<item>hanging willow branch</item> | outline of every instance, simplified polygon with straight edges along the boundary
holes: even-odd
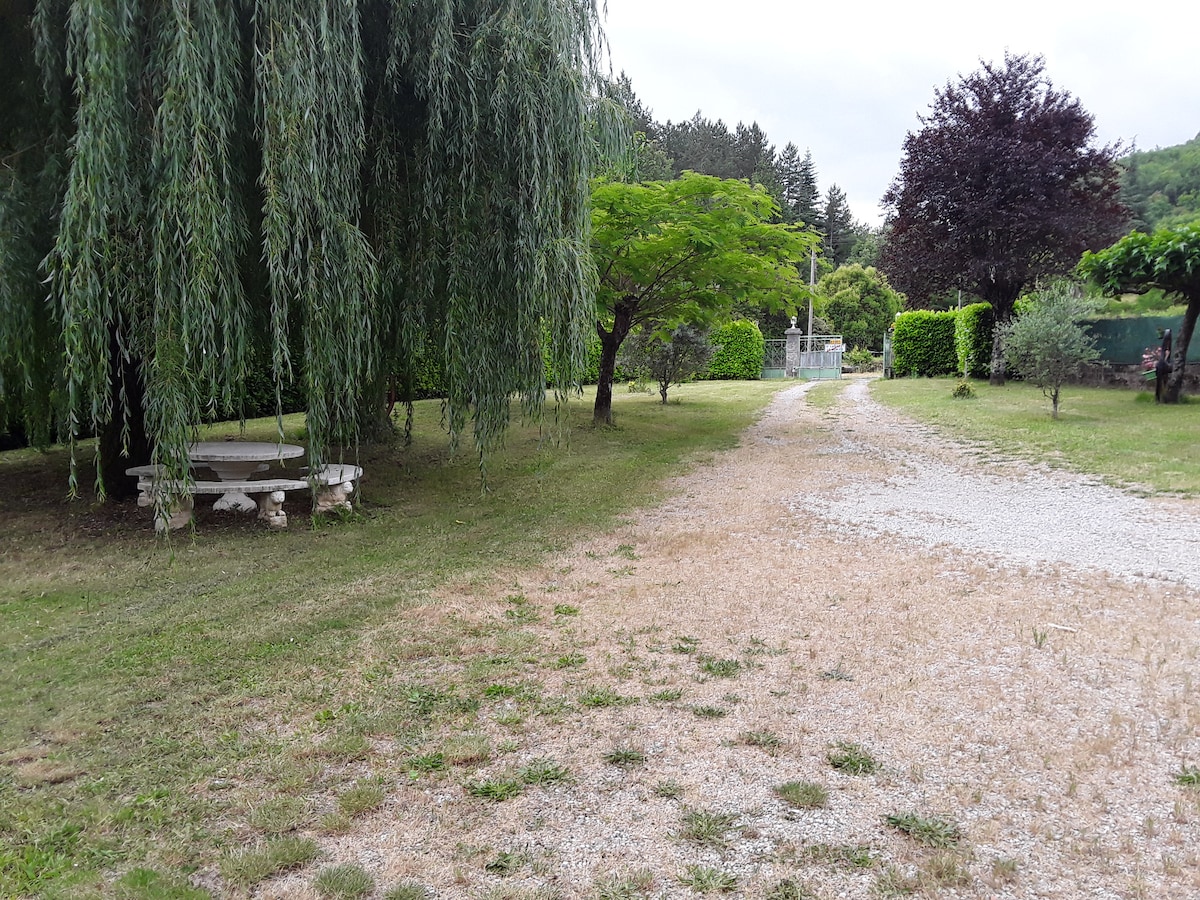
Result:
[[[235,411],[252,367],[271,369],[278,399],[294,377],[306,388],[311,462],[319,464],[334,443],[352,443],[383,414],[387,383],[410,384],[416,368],[431,361],[444,369],[450,432],[469,432],[482,454],[500,442],[514,394],[530,414],[544,403],[542,336],[548,334],[553,365],[567,383],[580,366],[592,303],[593,277],[588,251],[588,186],[598,139],[592,109],[600,39],[594,0],[41,0],[21,22],[37,52],[21,56],[3,89],[32,92],[27,119],[49,125],[0,130],[0,156],[6,159],[36,132],[45,150],[45,177],[23,172],[0,182],[0,312],[20,312],[0,325],[0,413],[37,396],[43,418],[53,415],[52,377],[35,378],[30,359],[49,360],[63,382],[69,432],[77,437],[121,425],[129,433],[143,413],[155,461],[186,477],[187,448],[199,423]],[[54,315],[39,315],[37,260],[46,257]]]

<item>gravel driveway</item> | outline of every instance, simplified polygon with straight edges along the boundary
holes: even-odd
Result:
[[[447,588],[439,604],[457,622],[479,622],[478,636],[448,668],[496,656],[521,660],[523,688],[539,700],[500,699],[479,709],[474,726],[497,752],[470,777],[500,777],[548,757],[570,772],[570,781],[537,785],[500,804],[470,797],[454,773],[399,782],[388,808],[323,848],[335,859],[360,861],[384,884],[413,877],[443,897],[532,898],[695,897],[703,878],[726,879],[734,896],[757,898],[983,897],[1200,898],[1200,791],[1176,783],[1176,775],[1200,763],[1200,551],[1197,503],[1141,499],[1067,473],[990,460],[876,405],[862,381],[850,381],[832,406],[813,406],[803,385],[783,390],[738,447],[676,481],[672,498],[574,546],[538,569],[479,574]],[[953,847],[931,847],[886,820],[896,819],[958,829]],[[493,638],[515,592],[541,617],[512,636]],[[806,808],[787,803],[776,790],[788,782],[806,782],[827,791],[827,802]],[[848,748],[877,764],[866,774],[832,764]],[[310,897],[301,882],[283,879],[272,896]],[[487,866],[507,853],[517,861],[507,875]],[[707,838],[696,834],[696,813],[713,825]]]
[[[1014,563],[1062,563],[1081,568],[1098,568],[1117,575],[1154,577],[1200,588],[1200,519],[1195,505],[1149,500],[1067,472],[1018,464],[988,467],[955,445],[935,439],[870,399],[866,381],[856,381],[845,390],[838,414],[843,425],[838,452],[871,455],[886,466],[886,478],[868,483],[848,482],[833,500],[825,499],[818,514],[832,526],[866,535],[894,535],[926,545],[944,544],[993,554]],[[806,386],[800,386],[782,394],[777,403],[792,404]],[[813,510],[800,496],[793,502],[796,510]]]

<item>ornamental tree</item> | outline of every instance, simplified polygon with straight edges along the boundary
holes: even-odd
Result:
[[[1039,387],[1052,404],[1052,418],[1058,419],[1061,390],[1064,384],[1080,375],[1085,364],[1098,358],[1095,339],[1080,322],[1095,310],[1093,305],[1084,298],[1076,285],[1060,282],[1035,292],[1024,302],[1022,312],[999,329],[1011,368],[1024,378]]]
[[[597,10],[591,2],[492,0],[13,0],[0,5],[0,420],[20,419],[34,438],[49,440],[54,422],[66,421],[69,437],[101,433],[99,490],[123,486],[121,451],[137,462],[140,431],[150,459],[186,475],[188,443],[201,420],[238,413],[241,390],[251,369],[269,370],[278,392],[293,377],[303,382],[314,465],[335,441],[350,442],[382,419],[389,382],[403,386],[428,346],[444,361],[449,425],[454,436],[469,428],[481,450],[498,441],[514,394],[532,411],[545,399],[539,340],[548,326],[556,371],[572,374],[580,362],[593,299],[587,238],[589,183],[597,140],[611,129],[596,128]]]
[[[1096,283],[1110,294],[1129,292],[1141,293],[1152,288],[1158,288],[1187,304],[1179,334],[1174,336],[1171,368],[1162,402],[1177,403],[1181,399],[1188,349],[1200,312],[1200,221],[1189,224],[1159,229],[1152,234],[1134,231],[1103,251],[1085,253],[1079,267],[1080,274]]]
[[[592,248],[598,276],[596,329],[602,348],[594,414],[596,424],[612,424],[612,382],[618,351],[630,332],[639,327],[669,329],[680,323],[705,325],[727,314],[735,302],[745,299],[772,310],[794,305],[806,292],[797,268],[818,238],[794,226],[769,222],[778,210],[770,195],[744,181],[728,180],[688,172],[679,179],[638,184],[598,181],[592,192]]]
[[[890,209],[888,232],[880,264],[893,284],[913,302],[959,288],[991,304],[999,324],[1009,321],[1016,299],[1040,277],[1070,272],[1084,250],[1105,246],[1124,230],[1127,215],[1120,202],[1115,146],[1094,146],[1094,118],[1067,92],[1056,90],[1044,73],[1043,57],[1006,55],[1003,65],[989,64],[938,91],[920,130],[906,136],[900,170],[883,201]],[[1005,373],[1003,346],[997,338],[992,347],[991,382],[1002,385]]]

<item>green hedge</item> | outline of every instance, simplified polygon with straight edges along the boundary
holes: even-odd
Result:
[[[985,378],[990,376],[990,364],[993,346],[994,316],[991,305],[983,302],[966,306],[957,312],[954,336],[954,341],[957,359],[956,373],[966,372],[970,377]]]
[[[710,335],[710,343],[715,347],[715,352],[709,364],[707,378],[715,380],[760,380],[765,356],[765,340],[756,322],[745,320],[737,320],[718,327]]]
[[[920,310],[903,313],[896,317],[893,338],[893,370],[896,376],[934,376],[955,374],[957,361],[955,347],[955,325],[957,316],[955,311],[937,312]]]

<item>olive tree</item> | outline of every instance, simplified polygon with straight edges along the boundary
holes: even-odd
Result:
[[[1098,358],[1095,339],[1081,323],[1087,315],[1094,312],[1094,306],[1084,297],[1077,286],[1068,282],[1059,282],[1034,292],[1023,301],[1026,305],[1015,318],[1000,327],[1000,337],[1009,366],[1026,380],[1039,387],[1052,404],[1052,417],[1058,419],[1062,386],[1080,375],[1085,364]]]

